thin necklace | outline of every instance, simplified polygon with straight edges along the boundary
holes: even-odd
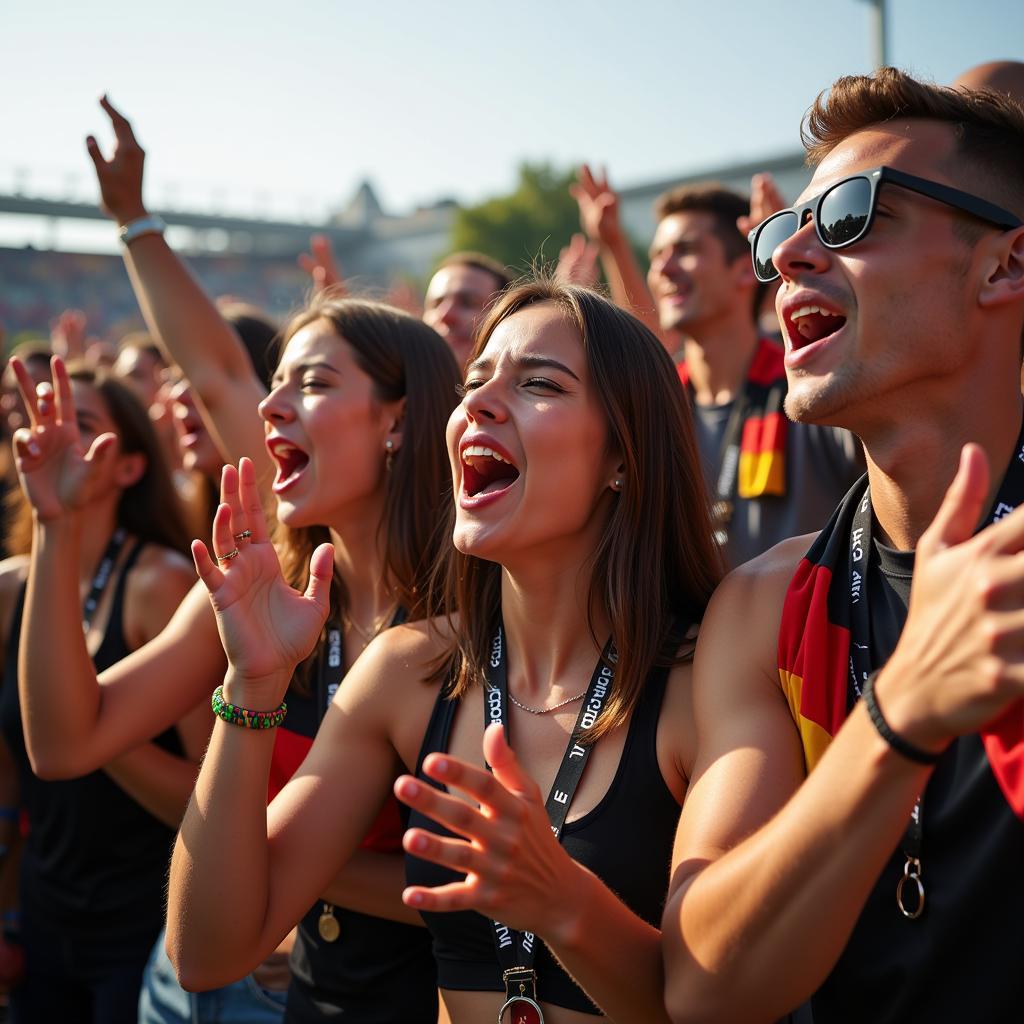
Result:
[[[385,625],[394,616],[395,606],[393,605],[381,616],[372,622],[369,629],[365,629],[357,623],[346,614],[344,619],[345,625],[355,631],[364,640],[364,645],[370,643],[375,637],[381,633]]]
[[[511,692],[508,693],[509,700],[517,707],[534,715],[542,715],[547,714],[567,705],[580,700],[585,696],[587,691],[583,691],[575,696],[566,699],[549,707],[538,709],[526,705],[517,700]]]

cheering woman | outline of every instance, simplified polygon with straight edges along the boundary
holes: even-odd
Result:
[[[19,893],[27,971],[10,999],[14,1021],[134,1022],[143,967],[160,926],[167,849],[186,803],[209,731],[209,714],[202,706],[172,727],[184,708],[155,728],[139,732],[135,748],[97,763],[96,770],[65,781],[45,781],[34,775],[23,737],[18,694],[18,636],[26,604],[45,602],[43,627],[53,648],[78,645],[99,671],[125,657],[161,631],[192,584],[192,570],[183,554],[185,536],[171,480],[145,409],[123,385],[101,372],[74,370],[70,376],[55,356],[56,393],[45,383],[37,393],[23,365],[14,364],[27,398],[31,425],[13,435],[19,474],[32,505],[18,492],[10,544],[26,553],[0,563],[0,610],[5,646],[0,708],[0,730],[12,755],[29,831],[21,865]],[[59,532],[67,536],[69,558],[63,569],[67,585],[54,593],[29,566],[28,546],[45,543]],[[36,466],[55,459],[60,463],[61,486],[56,492],[37,487]]]
[[[429,569],[438,548],[437,519],[447,504],[447,462],[443,441],[444,422],[456,399],[457,369],[440,337],[416,319],[378,303],[321,299],[290,323],[271,391],[260,407],[274,479],[279,525],[278,550],[292,582],[304,587],[310,551],[325,539],[333,543],[334,563],[317,563],[334,595],[335,618],[318,631],[316,650],[295,672],[288,698],[297,713],[276,733],[271,795],[299,763],[345,670],[375,634],[403,617],[419,618],[431,592]],[[152,642],[99,677],[77,644],[52,644],[52,630],[71,630],[68,594],[76,588],[65,567],[78,557],[76,540],[65,527],[61,464],[56,454],[30,467],[36,502],[54,506],[33,547],[33,573],[61,599],[30,598],[24,630],[21,682],[29,748],[42,772],[63,777],[129,749],[173,720],[181,708],[208,694],[224,675],[223,654],[206,594],[188,598],[168,627]],[[315,1021],[345,1012],[360,1020],[415,1024],[436,1021],[436,982],[424,929],[387,920],[388,915],[408,921],[414,914],[402,905],[399,856],[359,856],[342,879],[329,879],[294,916],[281,937],[302,918],[294,951],[286,1020]],[[400,852],[400,825],[395,804],[361,834],[372,850]],[[40,410],[37,434],[67,420],[68,407]],[[247,551],[250,537],[240,528],[234,543],[238,556],[223,548],[224,566]],[[251,501],[256,491],[254,465],[243,459],[241,481]],[[227,974],[201,989],[236,981],[262,959],[233,974]],[[224,477],[225,491],[237,494],[239,481],[233,468]],[[266,776],[261,783],[264,803],[268,795]]]
[[[268,810],[263,796],[289,680],[320,634],[329,606],[331,548],[324,544],[312,552],[308,584],[300,594],[287,585],[257,507],[254,485],[226,489],[214,523],[212,552],[198,540],[192,550],[215,609],[229,665],[217,702],[218,722],[172,860],[167,942],[185,985],[214,985],[259,961],[346,860],[394,787],[416,819],[403,840],[410,859],[405,902],[423,912],[431,930],[445,1008],[454,1024],[497,1018],[571,1024],[601,1014],[618,1021],[664,1021],[659,931],[674,830],[693,757],[689,665],[694,629],[720,573],[690,421],[672,364],[653,334],[605,300],[585,290],[534,283],[502,298],[484,326],[447,434],[455,495],[450,551],[440,572],[445,604],[460,613],[392,629],[371,643],[338,691],[306,760]]]

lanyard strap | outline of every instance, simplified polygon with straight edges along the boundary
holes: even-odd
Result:
[[[343,678],[345,661],[344,651],[343,628],[340,616],[332,613],[327,622],[325,641],[318,656],[317,695],[317,722],[321,722]],[[396,610],[387,628],[403,624],[408,620],[408,611],[400,606]]]
[[[861,698],[863,684],[872,670],[869,601],[869,565],[873,548],[873,517],[869,487],[867,487],[853,517],[848,554],[848,579],[851,598],[849,674],[856,698]],[[900,911],[908,918],[919,917],[924,905],[924,889],[920,879],[920,859],[923,836],[923,796],[919,794],[901,842],[901,848],[906,858],[904,873],[897,888],[897,901]],[[1014,452],[991,508],[976,532],[1008,515],[1024,497],[1024,426],[1022,426]],[[915,884],[918,899],[914,907],[908,911],[903,902],[904,887],[908,882]],[[884,662],[892,652],[886,652],[883,657]]]
[[[91,586],[83,604],[82,622],[83,632],[88,633],[103,594],[111,578],[114,568],[127,536],[126,530],[118,526],[108,543],[95,572]]]
[[[592,749],[591,744],[582,742],[582,736],[596,724],[610,696],[617,656],[613,642],[610,638],[597,663],[560,765],[545,804],[552,832],[559,841],[570,806]],[[536,981],[532,970],[536,952],[535,933],[515,930],[493,919],[492,926],[498,958],[508,990],[511,976],[530,982]],[[501,723],[507,742],[509,738],[508,703],[508,676],[505,638],[503,628],[500,624],[493,641],[487,668],[487,688],[484,704],[484,726]]]

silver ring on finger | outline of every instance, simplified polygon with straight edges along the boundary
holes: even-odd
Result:
[[[221,563],[225,563],[233,559],[239,555],[239,550],[237,547],[222,555],[217,556],[217,561]]]
[[[238,533],[233,535],[233,539],[237,542],[243,541],[248,539],[252,537],[252,530],[246,529]]]

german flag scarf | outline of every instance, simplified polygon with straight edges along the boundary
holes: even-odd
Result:
[[[807,772],[817,764],[860,692],[851,643],[856,605],[867,582],[867,557],[871,551],[870,538],[858,524],[872,521],[866,476],[851,489],[799,565],[786,593],[779,635],[778,662],[780,681],[801,737]],[[1024,701],[1018,701],[980,733],[992,771],[1013,811],[1024,820]],[[1015,453],[984,526],[998,520],[1024,500],[1024,430]]]
[[[783,348],[767,338],[761,338],[748,369],[744,389],[736,399],[723,442],[719,462],[719,475],[716,500],[731,505],[733,496],[745,499],[786,495],[785,453],[788,422],[782,408],[787,389]],[[685,362],[677,369],[682,382],[689,391],[690,373]]]

